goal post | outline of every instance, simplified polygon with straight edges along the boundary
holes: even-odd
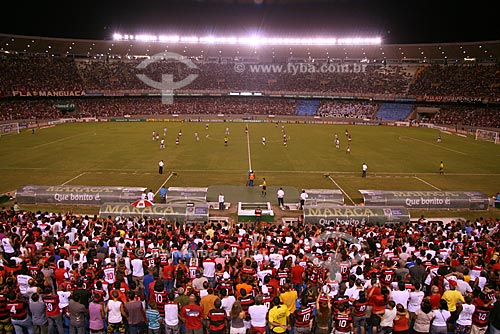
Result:
[[[496,144],[500,144],[500,134],[499,132],[486,130],[480,129],[476,129],[476,133],[475,138],[477,140],[488,141],[493,142]]]
[[[9,134],[19,134],[20,132],[19,123],[7,123],[3,124],[0,124],[0,136],[6,135]]]

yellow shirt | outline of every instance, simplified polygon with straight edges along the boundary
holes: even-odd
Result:
[[[442,299],[446,301],[448,306],[448,311],[452,312],[456,311],[456,305],[459,300],[463,303],[465,302],[463,296],[459,291],[455,290],[448,290],[443,293],[442,298]]]
[[[284,325],[288,324],[287,323],[287,318],[290,314],[289,308],[284,305],[278,305],[280,306],[275,306],[269,310],[268,318],[270,323],[271,322],[278,323]],[[284,333],[285,331],[286,330],[280,327],[274,327],[270,325],[271,328],[274,332],[279,333]]]
[[[210,310],[215,309],[214,303],[218,298],[218,297],[212,294],[209,294],[201,298],[200,303],[201,308],[202,306],[203,312],[203,316],[205,319],[208,315],[210,311]]]
[[[290,313],[294,313],[296,309],[296,301],[298,297],[297,291],[296,290],[292,290],[281,294],[280,296],[280,300],[286,305],[290,312]]]

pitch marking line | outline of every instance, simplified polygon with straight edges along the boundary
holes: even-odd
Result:
[[[156,196],[159,192],[162,187],[167,183],[174,174],[174,172],[171,172],[167,179],[165,180],[155,193],[154,195]]]
[[[414,178],[433,188],[436,190],[440,191],[443,190],[439,188],[424,180],[416,176],[414,176]]]
[[[359,172],[322,171],[308,170],[262,170],[261,173],[270,173],[313,174],[326,174],[330,173],[334,175],[343,176],[358,175]],[[376,174],[370,174],[369,178],[376,177],[392,177],[397,178],[397,176],[404,177],[413,177],[416,175],[424,176],[429,175],[438,175],[438,172],[426,173],[396,172],[380,172]],[[142,174],[146,175],[151,174],[155,174],[157,173],[152,173],[141,170],[129,169],[93,169],[86,172],[89,173],[102,174],[107,173],[126,172],[123,174]],[[195,172],[199,173],[203,172],[212,173],[210,172],[231,173],[241,173],[241,170],[236,169],[232,170],[215,169],[176,169],[177,172]],[[42,171],[49,170],[54,171],[54,168],[36,167],[18,167],[14,168],[10,167],[0,167],[0,170],[4,170],[8,171],[13,170],[38,170]],[[500,176],[500,173],[446,173],[447,176]],[[71,171],[66,169],[56,170],[59,171]]]
[[[247,139],[247,143],[248,157],[249,170],[252,170],[251,157],[250,142],[249,135],[249,131],[247,131],[246,135]]]
[[[468,155],[468,154],[463,152],[438,145],[427,142],[426,141],[411,137],[403,136],[399,136],[399,138],[398,139],[403,141],[406,139],[408,139],[416,141],[442,149],[450,151],[456,153],[464,155]]]
[[[86,133],[82,133],[71,136],[66,137],[46,143],[42,144],[32,147],[32,149],[36,149],[42,147],[53,144],[73,138],[87,134],[87,131]]]
[[[352,199],[338,184],[329,174],[328,177],[338,188],[349,200],[353,205],[357,205],[356,204]]]
[[[82,172],[82,173],[76,176],[65,182],[61,184],[62,186],[66,185],[71,182],[88,173],[86,172]]]

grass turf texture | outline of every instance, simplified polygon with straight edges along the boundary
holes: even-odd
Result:
[[[437,142],[438,131],[430,129],[377,126],[352,126],[297,124],[284,124],[288,140],[284,147],[281,125],[265,123],[247,123],[249,128],[250,160],[244,123],[209,123],[209,130],[205,130],[205,123],[151,122],[147,123],[72,123],[39,130],[33,135],[31,131],[0,137],[0,193],[10,192],[25,184],[63,185],[145,186],[156,192],[173,171],[177,172],[167,181],[166,186],[245,186],[249,165],[256,172],[255,193],[260,194],[259,184],[265,176],[269,187],[290,186],[298,188],[341,188],[358,204],[362,198],[357,189],[414,190],[479,190],[491,196],[500,191],[500,145],[442,133],[442,143]],[[163,127],[168,128],[165,142],[166,148],[161,150],[158,142],[152,140],[152,130],[163,134]],[[346,154],[346,128],[352,136],[351,154]],[[368,178],[361,178],[361,166],[364,161],[368,164]],[[159,176],[157,166],[160,159],[165,160],[165,173]],[[226,126],[230,130],[228,146],[223,146]],[[334,133],[340,138],[340,150],[334,147]],[[445,175],[438,174],[440,160],[445,164]],[[174,144],[179,129],[182,133],[179,146]],[[267,198],[274,202],[276,195],[269,189]],[[209,193],[211,200],[216,200],[216,194]],[[262,144],[262,136],[266,136],[266,146]],[[286,197],[286,202],[299,199]],[[199,136],[199,142],[195,138],[195,131]],[[352,204],[347,197],[346,204]]]

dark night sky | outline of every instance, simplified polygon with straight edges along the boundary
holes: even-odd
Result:
[[[9,2],[14,8],[2,11],[0,15],[0,33],[8,33],[41,36],[99,39],[111,39],[113,32],[130,33],[175,33],[181,35],[246,35],[258,32],[264,35],[282,36],[289,35],[304,37],[315,35],[345,37],[360,35],[381,36],[386,43],[464,42],[500,39],[495,12],[489,3],[483,0],[468,1],[428,0],[415,1],[369,0],[292,1],[287,4],[269,4],[264,0],[264,5],[246,4],[234,4],[234,0],[221,0],[215,3],[204,0],[183,0],[103,1],[89,0],[80,2],[55,0],[30,3],[19,1]],[[283,2],[287,0],[274,0]]]

